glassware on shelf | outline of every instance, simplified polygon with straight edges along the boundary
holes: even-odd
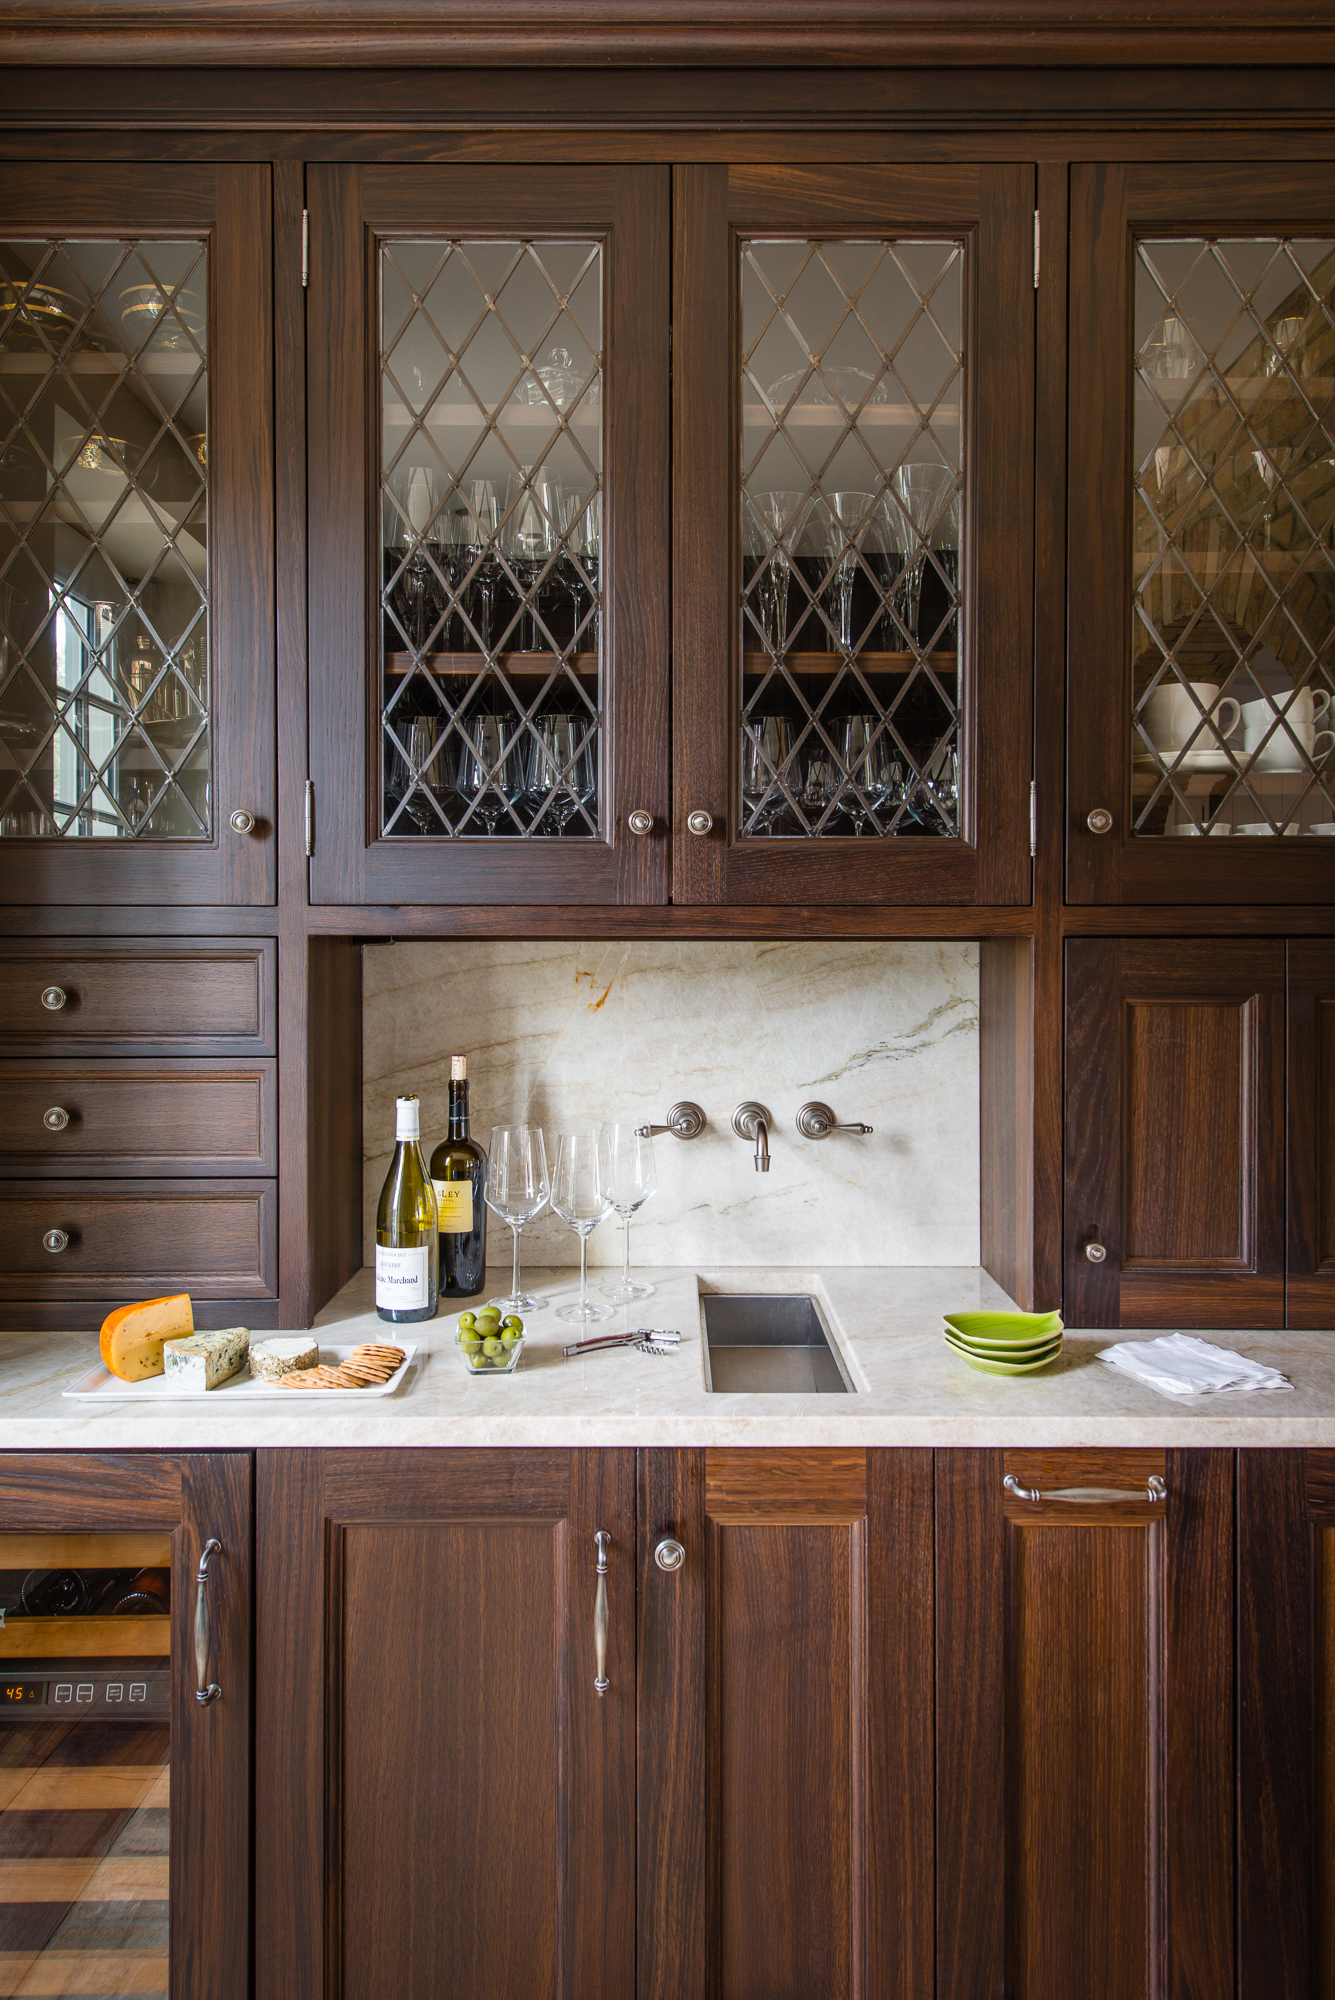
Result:
[[[957,477],[948,466],[937,464],[905,464],[896,469],[893,480],[894,492],[914,532],[914,549],[909,561],[905,587],[905,603],[909,632],[914,642],[921,643],[933,636],[919,632],[922,592],[928,548],[936,534],[949,532],[949,510],[953,501],[958,520]],[[958,541],[957,525],[952,532]]]
[[[539,617],[542,578],[557,547],[562,506],[559,481],[524,467],[519,474],[512,475],[507,495],[504,549],[520,591],[521,607],[518,650],[539,651],[548,645]]]
[[[595,1305],[588,1296],[587,1254],[588,1238],[594,1228],[611,1212],[610,1176],[611,1160],[607,1129],[589,1126],[559,1135],[550,1196],[552,1209],[577,1233],[580,1243],[580,1294],[578,1302],[555,1309],[557,1319],[578,1323],[603,1320],[615,1316],[612,1307]]]
[[[810,497],[804,489],[766,490],[749,495],[751,506],[744,511],[744,548],[750,566],[756,614],[765,647],[776,656],[782,656],[788,645],[789,603],[793,553],[806,520]]]
[[[602,1294],[614,1304],[627,1304],[655,1294],[655,1285],[645,1282],[633,1282],[630,1275],[630,1219],[656,1190],[657,1182],[652,1136],[632,1122],[614,1122],[606,1127],[609,1171],[608,1188],[612,1206],[623,1220],[623,1259],[620,1280],[602,1286]]]
[[[849,778],[841,801],[859,836],[869,828],[876,829],[875,815],[891,798],[893,787],[891,744],[887,733],[873,714],[863,713],[847,716],[839,726],[840,757]]]
[[[434,716],[418,716],[406,722],[403,736],[406,772],[405,790],[407,794],[405,811],[421,833],[432,825],[441,826],[441,818],[432,801],[440,801],[444,790],[442,760],[437,748],[440,735],[439,719]]]
[[[826,554],[832,566],[831,575],[839,650],[850,655],[856,650],[858,639],[853,630],[853,605],[855,584],[859,573],[859,552],[863,536],[869,524],[873,501],[872,493],[856,491],[839,491],[828,496],[825,522],[827,537]]]
[[[470,480],[465,488],[466,512],[463,535],[459,544],[465,565],[464,597],[468,613],[484,652],[492,652],[496,586],[498,571],[495,543],[499,521],[498,505],[495,482],[484,479]]]
[[[473,816],[490,836],[522,796],[522,747],[519,742],[520,722],[513,712],[476,713],[458,724],[461,741],[457,787],[462,798],[474,805]]]
[[[744,720],[742,734],[742,794],[747,813],[746,830],[751,833],[769,833],[789,806],[780,781],[789,767],[793,749],[793,725],[786,715],[772,714]]]
[[[534,736],[530,754],[525,797],[532,814],[532,832],[563,834],[576,812],[592,803],[597,792],[592,718],[569,713],[554,713],[539,717],[533,726]]]
[[[511,1229],[513,1240],[512,1282],[509,1294],[489,1302],[506,1311],[521,1314],[545,1308],[547,1299],[522,1290],[520,1264],[520,1239],[523,1228],[547,1206],[551,1189],[543,1133],[539,1127],[523,1124],[493,1126],[490,1136],[485,1191],[486,1205]]]

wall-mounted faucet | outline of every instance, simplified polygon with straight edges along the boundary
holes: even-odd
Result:
[[[754,1165],[757,1172],[768,1173],[770,1163],[768,1139],[772,1122],[771,1113],[761,1104],[754,1101],[745,1101],[736,1107],[732,1116],[732,1127],[737,1136],[749,1142],[755,1142]]]
[[[809,1101],[798,1110],[796,1124],[800,1135],[811,1140],[821,1140],[836,1131],[854,1134],[871,1135],[874,1127],[864,1123],[841,1123],[828,1105],[818,1101]]]
[[[679,1101],[670,1107],[667,1124],[648,1124],[636,1128],[636,1136],[655,1136],[669,1134],[685,1141],[693,1140],[703,1131],[707,1122],[705,1114],[699,1105],[689,1101]]]

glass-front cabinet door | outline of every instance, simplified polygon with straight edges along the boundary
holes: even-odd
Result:
[[[1075,901],[1270,902],[1329,901],[1335,880],[1335,173],[1329,163],[1298,168],[1077,166],[1072,177],[1069,886]]]
[[[269,170],[261,167],[5,169],[0,174],[0,847],[9,902],[266,902],[274,896],[273,610]]]
[[[325,168],[310,174],[311,766],[316,788],[315,900],[408,902],[665,901],[667,890],[667,614],[668,178],[667,169]],[[348,768],[346,719],[366,712],[368,756]]]
[[[680,900],[775,902],[806,894],[824,901],[1005,902],[1029,898],[1030,622],[1033,313],[1031,168],[700,168],[677,171],[674,404],[675,608],[674,882]]]

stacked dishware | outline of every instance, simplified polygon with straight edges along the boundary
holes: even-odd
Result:
[[[943,1316],[946,1344],[970,1366],[984,1373],[1007,1376],[1026,1374],[1045,1368],[1061,1355],[1063,1340],[1063,1322],[1058,1312],[1034,1313],[969,1310]]]

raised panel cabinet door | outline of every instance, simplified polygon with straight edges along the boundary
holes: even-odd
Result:
[[[142,1994],[174,2000],[244,2000],[250,1990],[253,1520],[253,1462],[249,1453],[0,1453],[0,1846],[0,1984],[11,1994]]]
[[[263,905],[275,901],[276,765],[272,249],[272,178],[267,164],[7,164],[0,173],[0,809],[0,858],[7,902],[28,905]]]
[[[1335,883],[1335,766],[1330,762],[1333,677],[1327,641],[1335,598],[1335,474],[1328,443],[1335,398],[1335,160],[1250,166],[1240,163],[1080,162],[1070,172],[1070,391],[1069,612],[1067,891],[1075,903],[1277,904],[1328,901]]]
[[[1284,1324],[1285,956],[1282,941],[1078,940],[1067,943],[1065,1313],[1071,1326],[1278,1326]]]
[[[877,2000],[932,1991],[932,1454],[916,1450],[641,1451],[639,1469],[639,2000]]]
[[[307,295],[310,487],[311,769],[316,802],[311,894],[316,903],[662,903],[668,899],[669,168],[656,166],[525,168],[452,164],[310,168],[310,282]]]
[[[1288,1235],[1287,1322],[1290,1326],[1323,1328],[1335,1324],[1335,947],[1323,940],[1295,939],[1288,944]]]
[[[689,166],[674,172],[674,624],[673,899],[692,903],[1026,903],[1031,896],[1032,572],[1034,168],[1030,165]]]
[[[1048,2000],[1060,1993],[1100,2000],[1189,2000],[1234,1992],[1233,1763],[1233,1458],[1230,1452],[947,1451],[936,1454],[937,1987],[939,2000]]]
[[[348,2000],[476,2000],[631,2000],[634,1992],[634,1464],[631,1452],[409,1450],[262,1452],[258,1468],[258,1621],[256,1994],[265,2000],[331,1993]]]

